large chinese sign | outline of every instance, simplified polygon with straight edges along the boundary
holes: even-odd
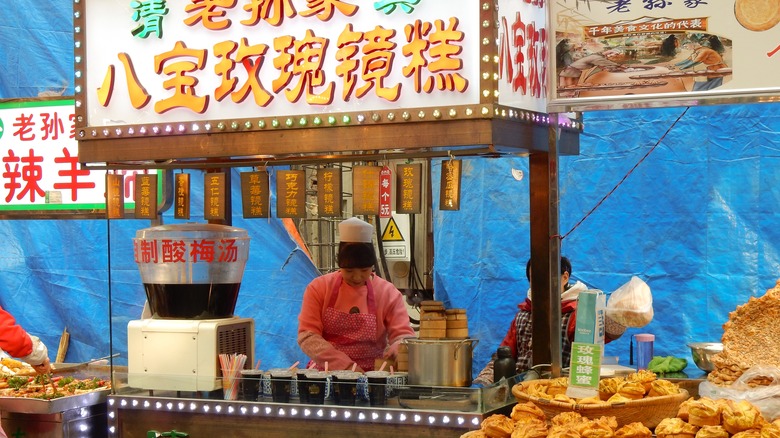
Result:
[[[105,211],[106,197],[105,183],[106,171],[88,169],[79,163],[74,123],[75,114],[73,100],[42,100],[0,103],[0,154],[2,158],[2,172],[0,176],[0,216],[49,214],[50,215]],[[134,172],[125,172],[125,208],[133,208]]]
[[[609,107],[656,106],[672,101],[684,105],[695,105],[710,100],[714,103],[761,101],[780,94],[780,86],[776,73],[780,64],[780,2],[759,0],[554,0],[550,5],[555,48],[551,58],[552,88],[550,108],[596,109]]]
[[[125,148],[133,143],[154,159],[161,159],[161,149],[148,142],[163,137],[241,133],[245,142],[260,146],[245,146],[242,150],[225,151],[240,140],[211,138],[196,147],[176,149],[177,159],[209,156],[279,155],[279,151],[262,148],[288,140],[280,136],[271,140],[262,133],[349,127],[498,119],[541,124],[544,120],[527,113],[545,113],[549,86],[546,80],[550,39],[546,26],[547,5],[541,0],[482,2],[475,0],[384,0],[367,2],[351,0],[84,0],[75,3],[76,128],[78,141],[119,140]],[[496,143],[495,139],[473,135],[473,140],[450,129],[451,139],[428,131],[414,131],[418,145],[439,141],[437,146]],[[306,137],[307,142],[325,141],[327,136]],[[88,161],[99,155],[92,149],[84,155]],[[340,148],[351,140],[337,135]],[[515,134],[502,137],[519,144]],[[387,139],[386,131],[372,136]],[[175,139],[166,145],[176,148]]]
[[[240,119],[271,116],[428,106],[431,98],[444,105],[479,103],[480,41],[479,2],[455,0],[444,3],[430,0],[365,2],[341,0],[309,1],[300,0],[266,1],[169,1],[89,0],[82,2],[86,7],[87,104],[89,125],[137,124],[210,119]]]

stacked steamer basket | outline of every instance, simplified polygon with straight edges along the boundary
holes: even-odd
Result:
[[[478,340],[469,339],[468,323],[465,309],[446,309],[441,301],[423,301],[420,305],[420,327],[418,337],[405,339],[404,343],[408,350],[408,376],[410,385],[431,386],[445,386],[462,387],[471,385],[473,349]]]
[[[445,311],[446,315],[446,338],[451,339],[465,339],[469,337],[467,316],[465,309],[448,309]]]
[[[444,306],[441,301],[422,301],[420,308],[420,322],[419,339],[442,339],[446,338],[447,332],[447,320]]]
[[[378,370],[384,366],[384,369],[388,370],[392,367],[393,371],[403,372],[407,372],[409,364],[408,351],[408,346],[403,342],[399,347],[397,355],[395,360],[391,360],[380,357],[375,359],[374,365],[374,369]]]
[[[402,343],[399,347],[398,353],[396,359],[396,370],[400,372],[407,372],[409,367],[408,350],[408,346]]]
[[[446,309],[441,301],[422,301],[420,309],[420,328],[418,338],[431,340],[450,339],[465,339],[469,337],[466,309]]]

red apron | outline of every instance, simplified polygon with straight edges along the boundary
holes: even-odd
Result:
[[[373,287],[370,280],[366,282],[367,293],[368,314],[342,312],[334,308],[342,281],[342,277],[339,272],[335,277],[336,279],[328,306],[325,310],[323,321],[323,338],[330,343],[338,350],[346,354],[365,371],[373,370],[375,358],[382,356],[384,349],[376,347],[377,327],[376,308]]]

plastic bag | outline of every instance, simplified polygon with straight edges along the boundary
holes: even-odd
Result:
[[[649,286],[642,280],[633,275],[630,280],[612,293],[607,301],[606,316],[624,326],[637,328],[643,327],[652,321],[654,314],[652,303],[652,295]]]
[[[747,370],[732,384],[728,386],[719,386],[707,380],[699,384],[699,396],[714,399],[724,398],[736,401],[745,400],[757,407],[765,419],[770,422],[780,417],[780,369],[774,366],[758,365]],[[768,377],[772,379],[772,384],[765,386],[751,387],[748,382],[757,377]]]

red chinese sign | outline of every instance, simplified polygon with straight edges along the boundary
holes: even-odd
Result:
[[[0,154],[2,158],[2,172],[0,176],[0,211],[21,212],[36,210],[50,211],[84,209],[94,210],[105,208],[105,171],[86,169],[79,164],[77,143],[74,137],[74,100],[69,100],[50,101],[11,102],[0,104]],[[135,172],[118,172],[124,176],[124,202],[132,201],[135,191]]]
[[[379,191],[379,214],[380,218],[388,218],[392,217],[392,172],[388,166],[383,166],[380,172]]]
[[[134,259],[136,263],[196,263],[200,262],[211,263],[215,262],[226,263],[233,263],[238,261],[238,247],[235,240],[223,239],[218,241],[211,239],[198,239],[189,241],[172,239],[133,239]]]

